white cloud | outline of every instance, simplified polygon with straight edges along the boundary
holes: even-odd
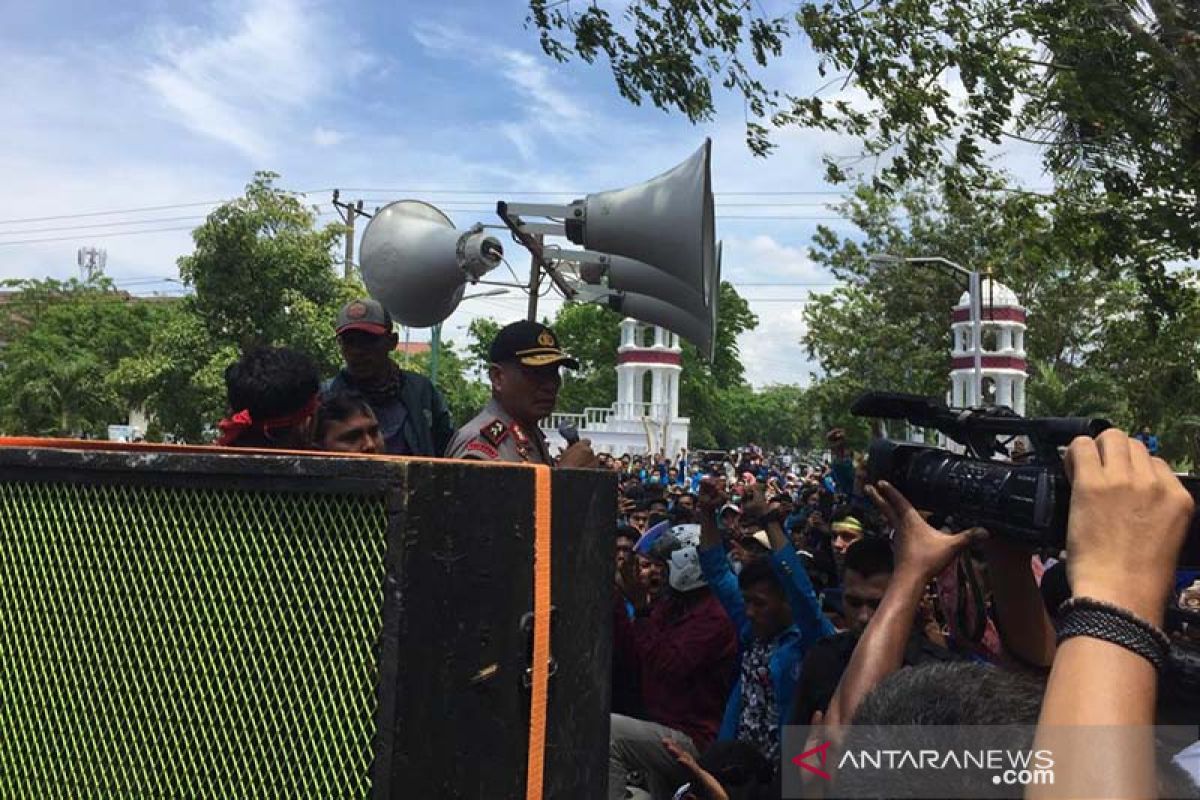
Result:
[[[346,135],[340,131],[319,126],[313,131],[313,141],[317,146],[324,147],[328,147],[336,145],[345,140]]]
[[[806,250],[799,247],[782,244],[770,235],[757,234],[749,237],[729,236],[723,240],[723,279],[736,283],[769,280],[784,282],[809,283],[832,282],[831,274],[811,259]]]
[[[806,327],[802,312],[810,294],[828,290],[833,280],[831,275],[812,260],[804,249],[783,243],[765,233],[747,237],[730,236],[723,240],[723,278],[734,284],[740,295],[749,300],[751,309],[759,318],[758,328],[739,337],[739,347],[748,382],[757,387],[778,383],[806,384],[816,367],[809,359],[801,343]]]
[[[200,29],[164,26],[157,31],[155,55],[141,76],[183,125],[198,133],[232,146],[250,158],[261,160],[272,155],[274,135],[283,128],[289,113],[301,109],[329,91],[340,72],[330,68],[333,42],[325,34],[320,11],[296,0],[255,0],[229,31],[214,34]],[[355,69],[364,69],[367,62],[361,55],[350,65]]]
[[[500,112],[502,119],[495,124],[496,129],[512,143],[524,161],[535,161],[538,154],[537,140],[571,141],[594,140],[593,114],[565,88],[564,72],[551,69],[552,62],[540,53],[535,55],[510,47],[491,44],[457,27],[423,19],[412,26],[411,34],[427,53],[438,58],[461,60],[463,52],[471,52],[476,57],[475,68],[515,94],[513,106],[517,113]]]
[[[757,388],[773,384],[792,384],[807,385],[813,372],[817,371],[817,365],[810,360],[801,342],[807,330],[803,317],[804,303],[751,306],[759,318],[759,325],[753,333],[744,334],[738,341],[747,381]]]

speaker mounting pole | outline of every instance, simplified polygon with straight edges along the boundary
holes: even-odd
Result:
[[[531,253],[530,274],[528,290],[527,320],[536,322],[540,285],[541,268],[537,254]],[[534,235],[529,238],[540,247],[543,243],[543,237],[539,235]]]
[[[538,290],[540,282],[540,273],[544,270],[561,294],[567,299],[573,298],[577,292],[565,280],[551,261],[547,259],[540,235],[535,235],[527,231],[520,217],[515,214],[510,215],[509,203],[500,200],[497,204],[497,213],[517,241],[530,251],[532,259],[529,289],[530,293],[527,320],[536,321]]]

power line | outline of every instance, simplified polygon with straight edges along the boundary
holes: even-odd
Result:
[[[569,191],[526,191],[500,190],[434,189],[404,188],[375,188],[349,187],[342,191],[375,194],[405,193],[429,195],[448,194],[475,195],[484,195],[500,197],[525,196],[564,196],[581,197],[586,196],[589,192]],[[852,193],[839,190],[798,190],[796,191],[729,191],[713,192],[714,196],[816,196],[827,195],[848,196]]]
[[[195,226],[183,226],[149,230],[89,234],[92,239],[163,233],[194,230]],[[79,236],[67,236],[63,237],[50,237],[46,238],[6,241],[0,241],[0,247],[48,242],[69,241],[78,241]]]
[[[741,299],[747,302],[764,303],[792,303],[803,304],[817,301],[821,298],[806,297],[800,298],[767,298],[741,297]],[[526,298],[522,297],[496,297],[488,299],[488,303],[519,301],[524,303]]]
[[[787,215],[748,215],[724,214],[716,213],[715,218],[719,220],[744,220],[787,221],[849,221],[850,217],[846,215],[822,216]],[[448,212],[488,215],[495,214],[495,208],[444,208]],[[380,201],[372,199],[368,199],[364,202],[375,203]],[[447,207],[450,203],[443,203]]]
[[[384,195],[445,195],[507,197],[585,197],[589,192],[571,191],[539,191],[411,188],[361,188],[349,187],[342,191]],[[54,215],[6,219],[0,220],[0,225],[4,225],[120,215],[217,205],[233,201],[236,197],[210,200],[176,203],[111,210],[76,212]],[[851,190],[790,190],[722,191],[714,192],[714,197],[739,197],[754,198],[777,197],[785,198],[802,197],[830,197],[848,199],[854,197]],[[722,203],[718,204],[728,207],[817,207],[827,205],[827,202],[798,202]],[[301,196],[330,193],[332,188],[297,191],[282,190],[289,194]],[[1047,192],[1051,189],[1030,189],[1026,191],[1037,194]],[[487,208],[485,213],[493,213],[495,208]],[[454,199],[442,202],[455,203]],[[476,202],[464,199],[463,203]],[[394,197],[382,201],[390,202]]]
[[[88,217],[111,216],[120,214],[135,213],[214,205],[227,201],[217,200],[144,207],[120,210],[87,212],[49,216],[0,220],[0,224],[12,224],[62,220]]]
[[[23,234],[83,230],[138,224],[160,223],[175,220],[193,219],[198,224],[192,225],[133,231],[111,231],[91,232],[80,235],[90,239],[109,238],[111,237],[193,230],[207,217],[181,217],[108,223],[97,225],[71,226],[54,228],[33,229],[21,231],[0,231],[0,236]],[[65,236],[18,240],[0,240],[0,246],[30,244],[42,242],[71,241],[79,240],[80,236]],[[334,212],[319,212],[316,217],[332,216]]]
[[[200,221],[206,219],[205,216],[187,216],[152,218],[141,220],[118,221],[81,225],[0,231],[0,235],[7,236],[12,235],[35,234],[65,231],[83,230],[134,225],[186,221]]]
[[[0,225],[18,224],[94,217],[111,216],[217,205],[229,202],[237,198],[219,199],[100,211],[78,212],[66,214],[0,220]],[[455,190],[387,189],[361,189],[349,188],[344,191],[380,194],[422,194],[426,195],[443,194],[506,196],[577,196],[581,193],[563,192],[520,192],[498,191]],[[738,192],[716,193],[716,196],[778,196],[801,195],[844,195],[844,193],[811,191],[807,192]],[[291,192],[297,195],[319,194],[332,191],[332,188]],[[796,205],[823,205],[816,203]],[[769,206],[778,204],[761,204]]]
[[[776,208],[793,207],[816,208],[826,208],[830,207],[830,201],[824,202],[719,202],[715,204],[716,208],[751,208],[755,207]],[[481,201],[477,198],[469,199],[446,199],[438,201],[438,207],[469,204],[477,204]],[[393,196],[385,197],[368,197],[367,202],[383,203],[395,201],[399,195],[403,195],[408,193],[397,193]]]
[[[109,216],[121,214],[137,213],[212,205],[216,205],[232,201],[238,198],[226,198],[216,200],[200,201],[115,210],[86,212],[77,212],[69,214],[39,217],[0,220],[0,224],[11,224],[50,221],[88,217]],[[332,191],[332,189],[319,189],[315,190],[297,191],[282,190],[289,194],[298,195],[318,194]]]

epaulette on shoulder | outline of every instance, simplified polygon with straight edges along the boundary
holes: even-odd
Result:
[[[480,435],[488,442],[497,448],[510,433],[509,429],[501,420],[497,418],[483,426],[480,430]]]

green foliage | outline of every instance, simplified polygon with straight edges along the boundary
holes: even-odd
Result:
[[[132,398],[110,377],[120,360],[140,347],[171,313],[171,302],[137,302],[105,280],[86,283],[78,281],[10,281],[4,287],[14,292],[0,308],[0,340],[5,342],[0,370],[0,428],[8,433],[57,436],[104,435],[108,424],[127,423]]]
[[[757,327],[758,319],[730,282],[722,282],[720,287],[715,355],[711,364],[700,355],[694,346],[687,342],[682,345],[682,370],[680,382],[680,412],[691,419],[690,437],[694,448],[710,448],[730,441],[734,436],[721,392],[744,387],[744,369],[741,363],[737,340],[740,335]]]
[[[233,343],[242,350],[291,340],[299,325],[310,322],[320,308],[337,306],[339,285],[334,272],[332,249],[345,230],[335,224],[320,230],[315,229],[316,214],[293,195],[274,187],[274,173],[258,172],[242,197],[218,207],[193,234],[196,251],[179,259],[179,273],[186,284],[195,288],[194,308],[215,341]],[[324,329],[328,332],[329,318],[324,318]]]
[[[470,322],[468,328],[469,341],[466,347],[466,351],[469,367],[477,379],[486,382],[488,369],[490,363],[489,350],[491,343],[502,326],[494,320],[484,317],[477,317]]]
[[[806,428],[807,408],[806,391],[800,387],[791,385],[772,385],[756,391],[744,384],[720,390],[719,394],[722,413],[722,424],[715,434],[715,447],[729,449],[751,443],[768,446],[808,447],[811,439]]]
[[[894,197],[861,186],[843,208],[862,232],[851,239],[821,228],[814,240],[812,256],[847,284],[806,306],[806,346],[821,366],[824,378],[810,391],[809,405],[825,426],[842,425],[854,436],[865,437],[863,422],[840,413],[860,391],[883,388],[944,397],[950,364],[949,311],[965,288],[962,279],[927,263],[870,267],[867,254],[890,253],[906,256],[940,255],[964,265],[992,270],[994,277],[1015,291],[1029,311],[1026,343],[1031,371],[1026,409],[1029,414],[1102,416],[1125,428],[1148,423],[1160,430],[1165,455],[1178,458],[1188,448],[1188,436],[1173,427],[1200,401],[1200,300],[1187,272],[1133,275],[1119,263],[1099,257],[1095,247],[1111,233],[1102,223],[1068,212],[1051,215],[1027,194],[997,193],[966,202],[929,190],[913,189]]]
[[[238,359],[239,350],[232,344],[221,344],[213,339],[202,318],[195,309],[193,298],[185,298],[172,308],[172,312],[134,353],[120,362],[110,379],[128,396],[151,412],[157,430],[171,435],[181,441],[196,443],[208,440],[216,422],[225,412],[224,368]]]
[[[490,397],[490,390],[487,384],[474,379],[469,372],[469,357],[459,353],[451,341],[442,341],[439,353],[438,378],[436,385],[445,399],[455,425],[461,426],[478,414]],[[404,368],[428,376],[430,372],[430,353],[414,354]]]
[[[1196,199],[1200,183],[1200,7],[1188,0],[1159,0],[1148,4],[1083,0],[975,0],[930,0],[878,3],[844,0],[799,3],[794,12],[770,17],[760,4],[729,0],[637,0],[626,5],[620,22],[602,5],[530,0],[527,22],[538,30],[545,53],[561,61],[577,56],[589,63],[605,57],[623,98],[681,112],[692,121],[708,120],[715,112],[714,82],[743,97],[748,145],[759,156],[771,152],[771,129],[796,126],[851,135],[862,140],[862,157],[851,162],[826,159],[828,179],[837,183],[854,177],[853,163],[869,163],[875,188],[892,191],[916,179],[934,179],[951,194],[979,193],[995,177],[988,147],[1019,139],[1041,145],[1047,170],[1057,178],[1077,181],[1076,192],[1052,200],[1107,219],[1127,247],[1148,239],[1163,244],[1176,254],[1197,254],[1200,244]],[[782,58],[791,37],[803,37],[816,56],[813,93],[794,93],[764,82],[763,67]]]
[[[331,324],[342,304],[365,293],[361,284],[341,278],[334,267],[334,247],[344,229],[337,225],[316,229],[316,215],[291,194],[275,187],[273,173],[257,173],[242,197],[217,208],[193,234],[196,251],[179,259],[180,275],[195,294],[176,305],[175,310],[115,371],[111,381],[153,413],[157,428],[187,442],[205,441],[225,409],[223,372],[245,349],[262,345],[291,347],[311,355],[325,376],[331,375],[341,364]]]

